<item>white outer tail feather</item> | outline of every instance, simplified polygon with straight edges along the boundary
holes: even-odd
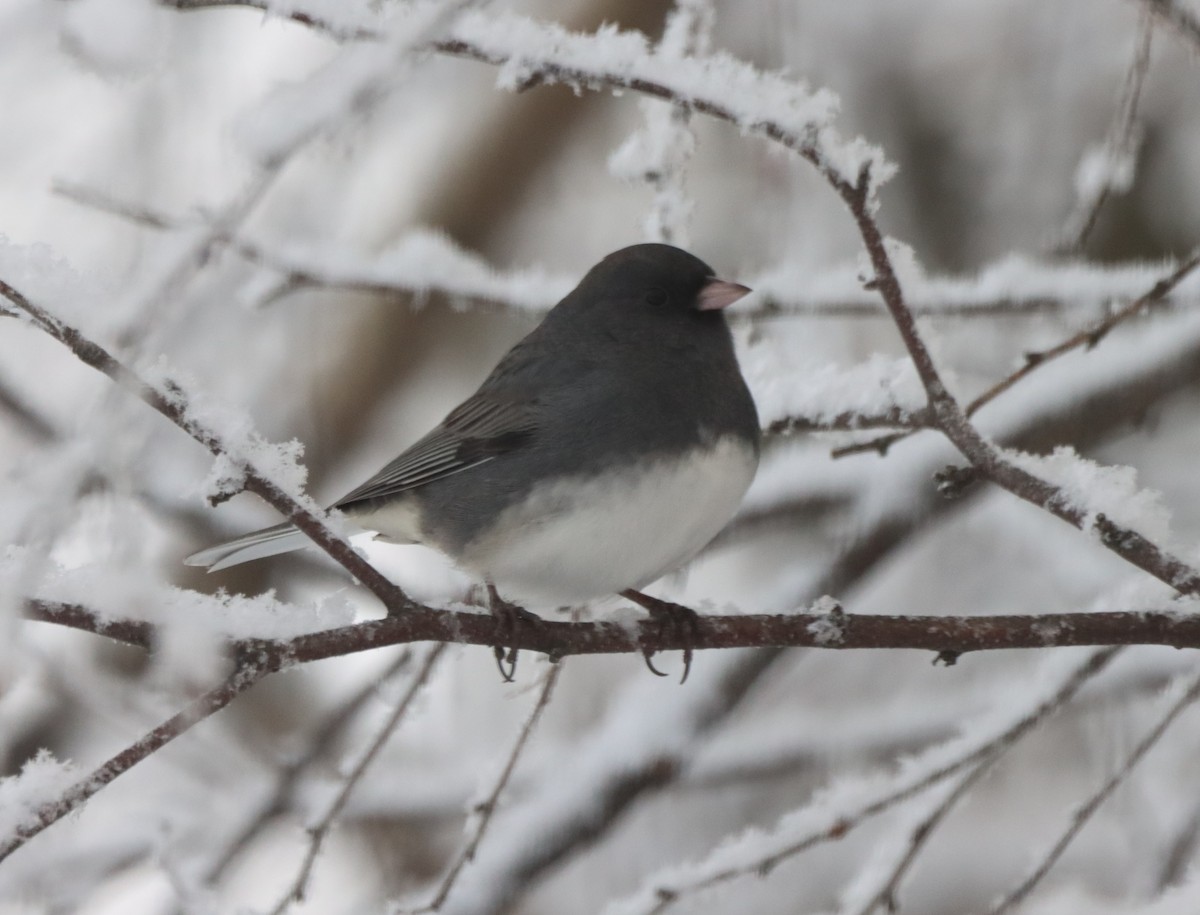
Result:
[[[188,556],[184,561],[188,566],[206,567],[208,572],[214,572],[257,559],[289,552],[303,548],[313,542],[303,533],[288,523],[257,531],[224,543],[207,548]]]

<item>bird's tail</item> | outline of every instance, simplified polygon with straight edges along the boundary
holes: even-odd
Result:
[[[233,540],[204,549],[187,557],[184,561],[189,566],[206,567],[210,573],[246,562],[303,548],[312,542],[307,536],[290,524],[285,523],[247,534]]]

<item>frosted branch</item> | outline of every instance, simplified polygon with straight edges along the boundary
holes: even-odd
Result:
[[[205,885],[213,885],[277,816],[287,810],[301,776],[319,759],[326,754],[337,739],[355,719],[369,700],[379,694],[380,688],[392,680],[412,662],[412,650],[406,649],[381,673],[328,714],[309,740],[303,753],[282,766],[275,777],[270,793],[240,829],[224,843],[224,847],[211,857],[211,864],[206,867],[202,880]]]
[[[1071,670],[1015,719],[980,727],[976,732],[925,751],[908,760],[899,772],[869,780],[846,780],[825,791],[813,805],[787,814],[771,832],[752,831],[719,847],[701,861],[674,867],[650,878],[636,894],[608,908],[605,915],[628,915],[663,912],[679,901],[716,886],[741,878],[768,873],[782,862],[816,846],[840,839],[863,823],[1005,750],[1067,703],[1112,661],[1119,649],[1110,648],[1092,653],[1085,662]]]
[[[343,779],[338,791],[320,818],[307,829],[309,840],[305,856],[293,880],[272,910],[272,915],[281,915],[295,903],[303,902],[312,872],[326,836],[341,814],[351,793],[411,707],[416,697],[429,680],[447,645],[441,642],[433,646],[426,654],[407,689]]]
[[[550,665],[543,678],[542,687],[533,708],[523,724],[499,774],[485,800],[478,804],[473,811],[477,816],[471,837],[463,846],[446,872],[431,899],[426,905],[414,910],[414,914],[440,911],[450,894],[463,868],[472,861],[496,812],[500,797],[507,787],[522,753],[533,731],[549,703],[562,670],[562,663]]]
[[[1200,252],[1197,252],[1177,266],[1172,273],[1158,280],[1150,289],[1128,303],[1115,309],[1108,315],[1066,338],[1059,343],[1044,350],[1026,352],[1023,365],[973,399],[965,409],[965,417],[970,417],[1039,369],[1068,354],[1080,349],[1089,350],[1097,346],[1117,326],[1162,304],[1179,285],[1195,273],[1200,264]],[[881,437],[835,450],[834,456],[839,457],[870,451],[884,453],[894,444],[918,429]]]
[[[369,260],[351,252],[331,250],[331,244],[305,248],[236,234],[220,237],[221,243],[248,263],[279,277],[270,300],[307,289],[359,292],[423,300],[440,296],[459,306],[544,313],[568,292],[577,278],[538,266],[502,270],[437,233],[415,230],[382,255]],[[982,267],[977,273],[960,276],[916,276],[905,291],[913,315],[957,319],[1020,317],[1126,307],[1162,278],[1162,268],[1153,263],[1095,264],[1074,261],[1044,262],[1012,253]],[[816,271],[780,263],[746,279],[757,294],[738,304],[729,316],[733,321],[791,317],[887,318],[875,294],[863,288],[853,265]],[[188,231],[207,221],[201,216],[183,217],[87,187],[59,182],[55,191],[76,203],[156,231]],[[1155,302],[1155,307],[1193,307],[1198,297],[1175,286]]]
[[[1026,898],[1057,862],[1063,853],[1095,813],[1111,796],[1116,789],[1127,780],[1146,754],[1157,744],[1181,713],[1200,698],[1200,677],[1192,677],[1181,694],[1154,726],[1127,756],[1124,762],[1073,814],[1069,826],[1025,880],[989,910],[989,915],[1003,915],[1010,912]]]
[[[202,720],[223,708],[274,669],[270,660],[254,659],[239,664],[231,675],[219,685],[209,690],[182,710],[148,732],[139,740],[120,751],[57,799],[42,805],[10,835],[0,837],[0,862],[36,835],[82,806],[94,795],[117,778]]]
[[[239,470],[243,487],[259,496],[278,510],[367,587],[393,611],[402,611],[411,604],[411,600],[361,557],[326,524],[319,508],[300,494],[290,492],[274,478],[254,465],[254,456],[265,444],[255,433],[243,442],[232,442],[196,415],[188,396],[179,383],[166,376],[153,386],[121,363],[100,345],[84,336],[81,331],[52,315],[0,279],[0,295],[37,327],[67,347],[84,363],[101,372],[155,409],[218,457],[229,461]]]
[[[1111,195],[1125,193],[1132,186],[1135,175],[1141,138],[1137,117],[1142,90],[1149,69],[1154,17],[1144,8],[1139,18],[1138,33],[1133,56],[1122,86],[1107,136],[1102,144],[1085,152],[1076,170],[1076,197],[1075,204],[1060,233],[1060,241],[1054,246],[1057,254],[1071,254],[1083,248],[1095,226],[1102,208]]]

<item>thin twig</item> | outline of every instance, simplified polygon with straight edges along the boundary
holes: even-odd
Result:
[[[550,666],[545,675],[543,685],[535,704],[519,733],[502,770],[487,798],[474,809],[478,816],[473,835],[463,847],[445,874],[435,894],[427,904],[413,911],[413,915],[439,911],[449,895],[462,869],[473,859],[497,808],[500,796],[506,788],[528,740],[549,702],[562,669],[562,662]]]
[[[74,811],[105,786],[202,720],[223,708],[278,666],[275,658],[256,658],[239,664],[228,678],[112,757],[54,801],[44,804],[9,836],[0,838],[0,861],[51,825]]]
[[[337,290],[409,298],[440,297],[468,307],[497,310],[544,311],[554,304],[552,296],[541,300],[477,294],[474,287],[451,276],[432,281],[425,275],[408,282],[399,274],[393,275],[369,262],[356,265],[349,254],[328,257],[336,269],[323,269],[310,258],[289,254],[269,243],[232,234],[221,242],[246,262],[281,276],[278,285],[258,301],[273,301],[292,292],[313,289]],[[1092,307],[1092,301],[1071,302],[1039,290],[984,300],[955,303],[935,283],[934,299],[908,303],[916,316],[959,319],[1020,317],[1067,312]],[[734,321],[792,317],[828,317],[878,320],[889,316],[876,300],[864,298],[792,299],[758,289],[754,299],[741,304],[728,316]],[[71,201],[157,231],[178,231],[194,227],[204,214],[189,217],[178,216],[86,186],[59,181],[54,190]],[[1128,298],[1124,281],[1106,298],[1117,301]],[[473,265],[486,266],[475,254],[463,251],[461,256]],[[550,277],[548,285],[557,288],[568,282],[566,278]],[[506,286],[508,274],[487,266]],[[950,276],[943,282],[957,284],[963,281]],[[1177,299],[1168,297],[1162,304],[1179,304]]]
[[[866,430],[876,428],[900,428],[913,431],[930,428],[931,419],[927,409],[912,409],[896,406],[874,414],[849,411],[832,416],[822,416],[818,418],[791,416],[772,422],[764,430],[765,435],[784,436],[817,432]]]
[[[0,278],[0,295],[31,320],[33,324],[69,348],[81,361],[106,375],[172,421],[215,455],[227,457],[240,464],[245,471],[244,488],[258,495],[274,507],[384,602],[390,612],[402,612],[414,604],[406,595],[365,560],[344,540],[332,531],[320,516],[297,501],[267,475],[250,465],[249,460],[229,454],[219,433],[205,425],[190,412],[188,399],[181,386],[168,379],[159,388],[151,385],[76,328],[52,315]]]
[[[983,760],[958,780],[951,790],[912,828],[907,845],[880,888],[856,910],[856,915],[869,915],[882,906],[889,912],[899,911],[897,899],[900,885],[910,868],[937,828],[954,808],[1016,741],[1012,741],[991,756]]]
[[[1026,353],[1023,365],[973,399],[966,407],[965,413],[968,418],[1034,372],[1052,361],[1080,348],[1089,350],[1095,347],[1118,325],[1163,303],[1175,288],[1200,267],[1200,250],[1182,263],[1169,275],[1161,279],[1142,295],[1048,349]],[[920,429],[914,429],[837,449],[833,453],[834,458],[869,451],[886,452],[887,448]]]
[[[1067,828],[1025,880],[989,910],[989,915],[1001,915],[1011,911],[1024,900],[1054,866],[1067,848],[1096,812],[1127,779],[1149,750],[1157,744],[1181,713],[1200,698],[1200,677],[1193,677],[1183,693],[1130,753],[1123,764],[1075,811]]]
[[[305,857],[291,884],[272,910],[272,915],[281,915],[295,902],[303,902],[316,859],[330,830],[342,811],[350,795],[369,765],[377,756],[409,709],[447,647],[444,642],[430,648],[404,695],[378,730],[375,736],[344,779],[337,794],[320,819],[308,828],[309,842]]]
[[[710,862],[701,862],[696,869],[702,876],[657,885],[653,889],[639,893],[639,898],[652,896],[658,901],[647,910],[657,915],[687,897],[721,884],[753,875],[765,875],[781,863],[818,845],[840,839],[858,826],[969,767],[980,764],[1015,743],[1071,700],[1086,683],[1102,671],[1122,649],[1108,648],[1094,652],[1067,676],[1056,690],[1018,720],[995,736],[985,739],[956,758],[916,777],[901,773],[892,777],[890,786],[879,790],[869,799],[848,812],[830,813],[826,824],[815,828],[767,854],[753,856],[752,860],[712,871]]]
[[[1200,595],[1200,570],[1152,542],[1133,529],[1118,524],[1101,514],[1094,517],[1074,504],[1061,489],[1005,459],[997,448],[982,436],[944,384],[907,305],[883,235],[872,211],[870,174],[866,165],[853,184],[839,175],[830,167],[818,164],[819,170],[843,199],[854,218],[876,276],[869,282],[880,294],[909,353],[928,398],[928,406],[933,423],[979,472],[1002,488],[1079,529],[1095,529],[1103,545],[1133,565],[1184,594]],[[1180,279],[1200,264],[1200,255],[1196,255],[1140,300],[1139,309],[1155,299],[1157,291]],[[1092,338],[1099,340],[1110,327],[1093,328]]]
[[[1189,10],[1182,6],[1175,0],[1136,0],[1154,15],[1170,25],[1176,33],[1190,44],[1193,52],[1200,52],[1200,20]]]
[[[1113,192],[1122,192],[1121,181],[1115,173],[1127,168],[1130,180],[1137,161],[1137,149],[1140,140],[1137,116],[1143,86],[1149,69],[1153,30],[1153,16],[1144,8],[1139,16],[1138,33],[1134,53],[1124,80],[1102,150],[1098,154],[1104,157],[1106,171],[1101,182],[1081,190],[1073,209],[1060,233],[1060,240],[1053,249],[1055,254],[1064,255],[1076,253],[1084,247],[1097,222],[1101,210]]]
[[[288,809],[301,776],[318,760],[324,756],[335,742],[356,719],[359,712],[388,683],[408,666],[412,658],[411,649],[404,649],[385,670],[327,714],[308,740],[303,753],[290,760],[277,771],[269,796],[265,798],[253,816],[247,820],[236,834],[228,839],[223,850],[216,854],[200,880],[206,885],[214,885],[246,848],[263,832],[273,819]]]

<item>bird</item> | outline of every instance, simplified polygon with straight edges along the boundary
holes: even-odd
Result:
[[[564,606],[623,593],[656,616],[669,615],[677,605],[644,595],[639,590],[684,564],[703,548],[734,515],[756,472],[762,437],[755,404],[739,366],[724,309],[752,291],[746,286],[717,278],[712,268],[694,255],[668,244],[646,243],[622,248],[599,261],[532,331],[505,354],[479,387],[426,435],[332,505],[354,525],[386,543],[431,545],[487,587],[492,611],[512,622],[517,606]],[[184,562],[213,571],[306,546],[308,537],[289,524],[279,524],[194,553]]]

